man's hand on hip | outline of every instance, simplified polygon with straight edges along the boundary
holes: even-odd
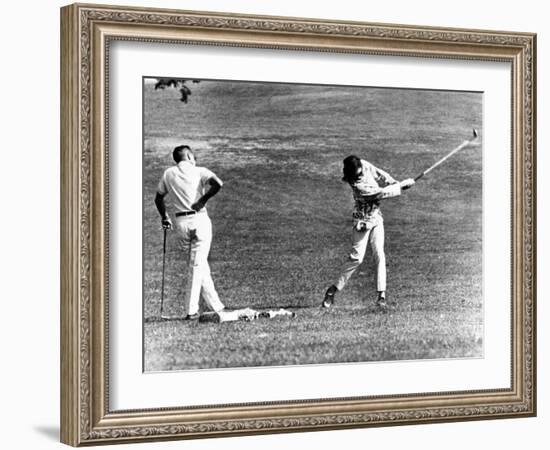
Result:
[[[204,208],[206,202],[201,199],[200,199],[192,205],[191,206],[192,209],[197,212]]]

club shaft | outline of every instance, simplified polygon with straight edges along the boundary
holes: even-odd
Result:
[[[475,138],[475,136],[473,139],[464,141],[464,142],[450,152],[427,169],[425,170],[414,178],[414,182],[418,180],[440,165],[441,164],[456,153],[472,143]]]
[[[163,257],[162,270],[161,291],[161,317],[163,314],[164,296],[165,274],[165,270],[166,250],[166,246],[167,230],[166,228],[162,231],[164,232],[163,239]]]

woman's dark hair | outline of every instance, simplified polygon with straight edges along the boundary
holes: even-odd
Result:
[[[358,173],[362,166],[360,158],[354,155],[350,155],[343,160],[343,176],[342,181],[350,183],[356,180]]]

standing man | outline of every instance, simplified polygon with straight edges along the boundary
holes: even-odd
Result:
[[[333,305],[336,293],[342,290],[349,279],[362,262],[364,258],[367,246],[370,242],[375,260],[377,273],[377,294],[376,304],[381,308],[386,308],[386,262],[384,250],[384,230],[383,219],[380,209],[380,200],[400,195],[402,190],[410,188],[414,183],[414,179],[407,179],[399,183],[387,173],[355,155],[350,155],[343,160],[343,181],[347,182],[352,189],[355,203],[353,214],[352,249],[347,260],[341,269],[341,273],[337,281],[327,289],[321,307],[328,308]]]
[[[175,212],[175,228],[184,244],[189,250],[187,281],[185,290],[184,299],[187,315],[184,319],[193,320],[199,318],[199,302],[200,296],[213,311],[219,312],[225,308],[215,289],[209,268],[208,259],[212,238],[212,225],[205,206],[208,200],[218,193],[223,183],[213,172],[203,167],[197,167],[194,153],[188,145],[180,145],[173,150],[173,158],[176,164],[165,171],[158,185],[155,199],[155,203],[162,220],[163,229],[171,229],[173,225],[171,220],[167,213],[164,199],[167,194],[171,195]]]

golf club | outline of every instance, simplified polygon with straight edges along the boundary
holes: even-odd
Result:
[[[163,254],[162,271],[161,292],[161,301],[160,314],[162,319],[164,316],[163,312],[164,298],[164,293],[165,275],[165,271],[166,249],[167,228],[163,228]]]
[[[449,153],[414,178],[415,182],[427,174],[446,160],[456,153],[474,142],[478,137],[478,132],[474,127],[473,132],[473,136],[469,139],[463,142]]]

